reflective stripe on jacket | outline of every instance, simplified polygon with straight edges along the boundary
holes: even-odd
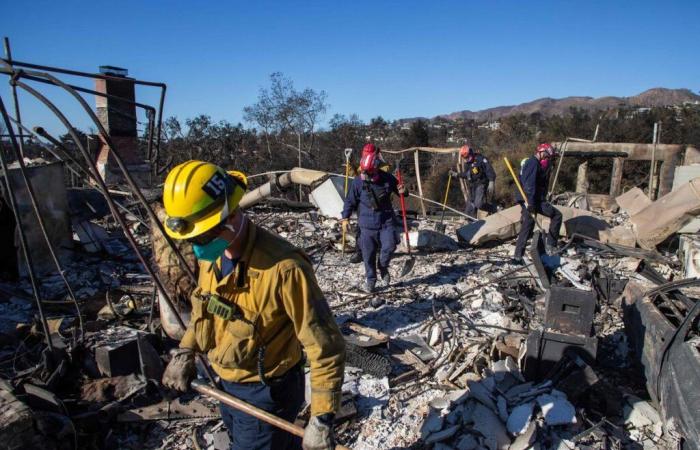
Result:
[[[206,352],[214,370],[225,380],[236,382],[259,382],[258,367],[258,350],[262,342],[267,346],[264,358],[264,371],[267,378],[279,377],[300,362],[302,357],[302,346],[306,353],[311,372],[311,414],[316,415],[337,411],[340,405],[341,391],[344,371],[345,343],[317,282],[310,262],[304,253],[283,239],[250,223],[246,247],[234,271],[218,281],[212,263],[201,261],[198,288],[192,298],[191,320],[179,347]],[[235,308],[243,317],[226,320],[207,311],[207,301],[211,293],[219,296],[219,300]]]

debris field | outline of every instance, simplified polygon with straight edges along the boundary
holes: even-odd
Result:
[[[521,213],[517,204],[476,220],[450,208],[445,224],[416,192],[409,230],[391,264],[391,282],[370,295],[362,291],[364,265],[350,263],[355,235],[341,236],[340,216],[344,177],[299,167],[257,179],[240,204],[254,223],[292,242],[310,257],[318,282],[346,340],[347,354],[342,406],[334,421],[338,443],[357,450],[408,448],[458,449],[700,449],[700,237],[700,153],[690,146],[576,142],[568,149],[568,142],[554,143],[564,159],[567,151],[616,159],[609,195],[566,192],[552,198],[564,218],[560,247],[548,255],[539,232],[535,232],[523,263],[512,259]],[[0,447],[11,449],[227,449],[230,443],[215,400],[194,391],[179,395],[162,387],[161,377],[182,332],[177,320],[189,321],[189,295],[195,286],[184,267],[194,267],[194,256],[188,245],[172,245],[163,235],[158,170],[137,158],[136,129],[122,119],[135,109],[132,78],[130,102],[115,87],[124,83],[124,69],[103,66],[101,74],[82,74],[99,82],[95,90],[82,90],[100,97],[94,119],[101,141],[97,163],[77,144],[86,161],[78,161],[55,142],[51,159],[24,158],[9,126],[13,156],[9,165],[2,150],[2,234],[13,237],[2,265],[0,288]],[[620,193],[622,154],[634,160],[662,161],[658,199],[636,188]],[[75,89],[31,68],[63,73],[60,69],[27,64],[23,71],[6,60],[1,72],[18,80],[30,76],[75,94]],[[460,149],[413,148],[394,152],[414,153],[418,176],[418,151],[452,155]],[[80,187],[65,183],[66,169],[85,180]],[[149,137],[147,159],[159,148],[159,139]],[[310,412],[305,408],[296,421],[304,427]],[[403,276],[402,267],[412,258],[414,267]],[[123,106],[121,122],[110,115]],[[297,191],[306,193],[303,200],[291,200]],[[150,114],[149,127],[161,124]],[[0,98],[4,122],[10,122]]]

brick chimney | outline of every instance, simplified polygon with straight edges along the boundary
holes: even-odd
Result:
[[[97,116],[109,135],[115,148],[119,153],[126,165],[130,167],[130,171],[141,172],[144,168],[144,156],[139,153],[138,146],[136,108],[134,104],[111,98],[96,96],[96,104]],[[133,82],[133,78],[129,78],[127,69],[110,66],[100,66],[99,73],[120,79],[95,79],[95,91],[135,101],[135,86]],[[121,179],[119,169],[111,154],[111,151],[103,140],[97,157],[97,163],[100,173],[107,183],[118,183]]]

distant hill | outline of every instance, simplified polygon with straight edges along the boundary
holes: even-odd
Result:
[[[700,102],[700,96],[687,89],[652,88],[635,96],[627,97],[615,97],[611,96],[598,98],[573,96],[559,99],[543,98],[513,106],[502,106],[476,111],[465,110],[435,117],[453,120],[462,118],[480,121],[494,119],[518,113],[529,114],[538,112],[546,116],[561,115],[567,113],[572,106],[589,111],[604,110],[617,107],[650,107],[678,105],[688,102]]]

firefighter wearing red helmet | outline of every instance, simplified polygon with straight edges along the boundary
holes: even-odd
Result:
[[[527,209],[520,193],[515,192],[522,209],[521,218],[521,229],[516,244],[513,258],[518,262],[522,261],[527,241],[533,232],[535,215],[540,214],[550,218],[550,224],[548,232],[544,237],[547,254],[553,254],[556,248],[559,234],[562,223],[562,214],[546,200],[552,166],[552,162],[556,155],[555,149],[549,143],[543,143],[537,146],[535,153],[521,164],[520,182],[527,198]]]
[[[465,144],[460,150],[460,156],[463,162],[464,172],[451,171],[450,174],[454,177],[458,177],[467,180],[469,187],[469,199],[466,205],[465,212],[471,217],[476,217],[478,210],[491,211],[488,201],[493,199],[496,174],[491,164],[486,157],[479,153],[475,152],[473,148]]]
[[[369,293],[374,292],[377,281],[377,268],[383,285],[388,285],[390,281],[389,264],[398,243],[397,220],[391,200],[391,193],[398,195],[405,191],[403,186],[399,185],[395,177],[380,168],[384,164],[379,149],[371,143],[364,146],[360,162],[360,174],[354,178],[345,200],[342,216],[342,226],[347,227],[351,215],[357,210],[358,224],[360,229],[358,245],[360,249],[365,268],[366,281],[362,289]]]

